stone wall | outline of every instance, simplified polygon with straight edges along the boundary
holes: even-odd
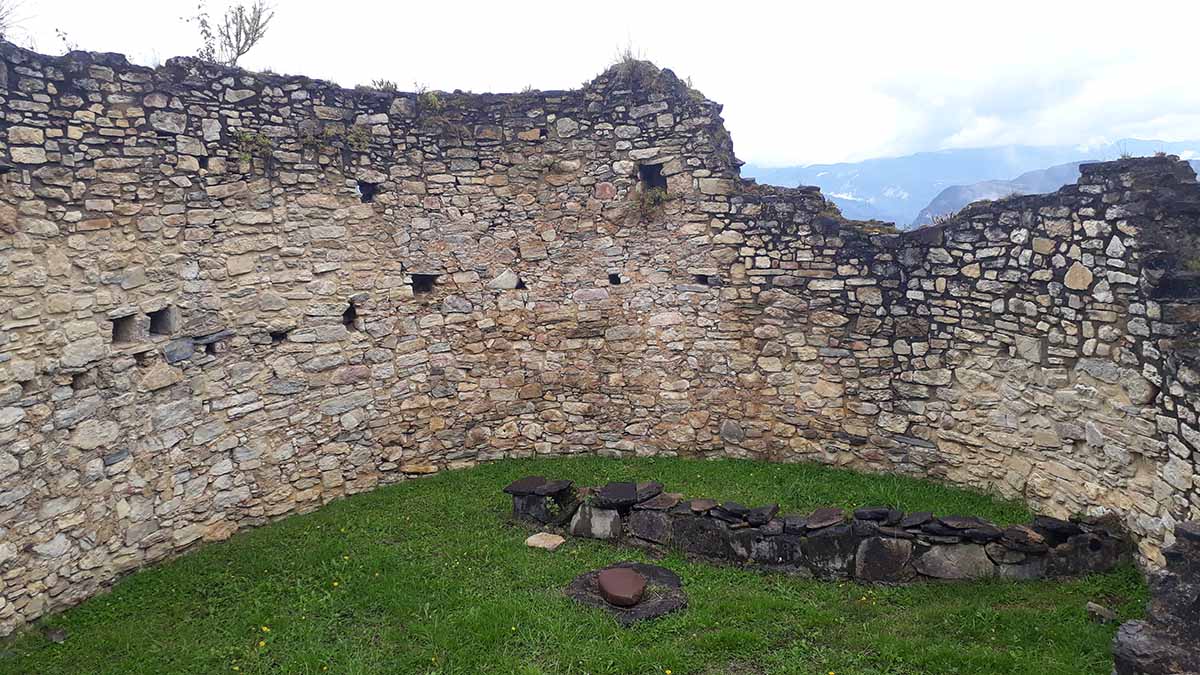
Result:
[[[1200,184],[1172,157],[1087,166],[1080,184],[1055,194],[976,206],[943,227],[908,235],[845,219],[813,188],[782,189],[742,182],[718,105],[648,63],[619,64],[579,90],[498,95],[380,92],[175,59],[153,71],[106,54],[39,55],[2,43],[0,79],[0,456],[0,633],[90,595],[128,570],[244,528],[385,483],[485,460],[540,454],[735,456],[822,462],[935,477],[1028,498],[1051,516],[1115,509],[1139,538],[1143,557],[1154,564],[1174,522],[1197,514],[1194,344],[1189,261],[1170,254],[1200,232]]]

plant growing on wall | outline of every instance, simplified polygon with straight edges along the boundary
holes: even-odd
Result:
[[[255,157],[268,159],[273,148],[272,141],[261,133],[239,130],[233,133],[239,152],[239,158],[244,162],[249,162]]]
[[[186,21],[196,24],[201,38],[201,46],[197,54],[200,59],[229,66],[237,66],[239,59],[247,53],[264,38],[270,23],[274,16],[274,10],[262,0],[256,0],[248,6],[239,3],[227,9],[219,25],[214,28],[209,17],[204,0],[197,7],[197,13]]]
[[[667,191],[660,187],[644,188],[635,192],[635,208],[643,222],[649,222],[655,220],[661,216],[664,210],[664,206],[668,199]]]

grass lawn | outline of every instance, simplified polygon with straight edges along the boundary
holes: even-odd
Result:
[[[722,674],[803,674],[810,675],[974,673],[1106,674],[1111,670],[1110,643],[1116,627],[1090,623],[1083,608],[1089,599],[1109,604],[1127,619],[1143,613],[1145,586],[1134,568],[1069,581],[930,584],[893,588],[832,583],[688,561],[674,554],[659,563],[680,573],[691,604],[686,611],[624,630],[604,611],[580,607],[560,590],[579,573],[625,559],[650,560],[643,552],[575,538],[552,554],[522,545],[530,530],[509,523],[510,498],[499,490],[513,479],[533,473],[596,484],[615,479],[658,479],[673,491],[757,505],[779,500],[784,510],[890,504],[909,510],[978,515],[1003,523],[1025,522],[1031,515],[1020,505],[911,479],[864,475],[811,465],[779,465],[742,461],[588,459],[516,460],[415,480],[332,503],[319,511],[249,531],[125,578],[111,591],[0,643],[0,673],[39,674],[281,673]],[[47,626],[67,630],[66,643],[56,645],[42,635]]]

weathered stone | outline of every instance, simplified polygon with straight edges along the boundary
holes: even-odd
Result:
[[[913,547],[912,541],[901,539],[873,537],[862,540],[856,553],[854,577],[859,580],[874,582],[908,582],[916,575],[911,566]]]
[[[845,515],[841,508],[821,508],[816,510],[806,518],[805,523],[807,528],[811,530],[816,530],[844,522]]]
[[[556,534],[544,532],[539,532],[528,537],[525,541],[526,546],[540,549],[552,552],[555,551],[565,543],[565,539],[561,536]]]
[[[620,607],[632,607],[641,601],[646,587],[646,580],[641,574],[629,568],[616,567],[600,571],[597,577],[597,583],[601,596],[610,604]]]
[[[948,546],[935,546],[915,559],[914,566],[916,571],[923,575],[939,579],[959,580],[964,579],[979,579],[991,577],[996,574],[996,566],[988,557],[983,546],[974,544],[961,544]]]
[[[1085,290],[1089,288],[1093,280],[1094,275],[1091,270],[1078,262],[1074,262],[1068,270],[1064,279],[1064,284],[1069,288],[1075,290]]]
[[[576,510],[570,524],[570,533],[575,536],[599,539],[613,539],[620,536],[621,528],[620,516],[617,511],[584,504]]]

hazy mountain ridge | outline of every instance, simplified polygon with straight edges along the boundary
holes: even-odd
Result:
[[[987,181],[1012,181],[1011,177],[1069,164],[1115,159],[1123,155],[1151,155],[1157,152],[1176,154],[1189,159],[1200,156],[1200,141],[1167,142],[1129,139],[1089,147],[1071,146],[1033,146],[1013,145],[988,148],[957,149],[918,153],[900,157],[871,159],[860,162],[783,167],[765,167],[749,164],[742,167],[742,175],[764,183],[787,186],[816,185],[839,206],[846,217],[858,219],[879,219],[907,227],[947,188],[970,186]]]
[[[1025,173],[1012,180],[992,180],[961,186],[952,186],[942,191],[919,213],[911,226],[918,227],[932,223],[934,217],[955,213],[974,201],[1000,199],[1008,196],[1050,193],[1077,181],[1080,174],[1079,167],[1087,161],[1065,164]],[[1188,162],[1196,172],[1200,175],[1200,159]]]

